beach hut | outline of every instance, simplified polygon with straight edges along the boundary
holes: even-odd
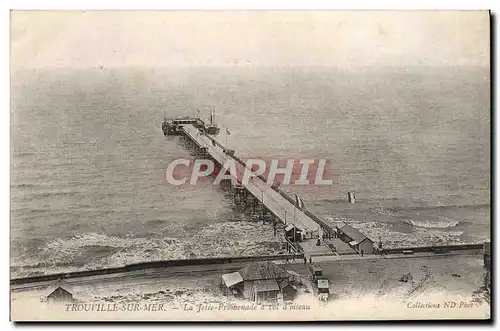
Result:
[[[281,291],[283,295],[283,300],[286,301],[290,301],[294,300],[297,292],[297,287],[291,284],[289,280],[284,279],[278,284]]]
[[[288,274],[289,274],[289,278],[290,282],[298,284],[302,284],[302,277],[296,272],[292,270],[287,270]]]
[[[239,272],[232,272],[234,273],[224,274],[221,277],[221,286],[222,284],[223,291],[226,296],[234,296],[236,297],[242,294],[243,290],[243,280]]]
[[[275,302],[277,301],[280,290],[279,286],[276,280],[272,279],[267,279],[265,280],[257,280],[252,283],[252,289],[251,296],[250,300],[255,302],[260,303],[264,301]]]
[[[302,230],[294,225],[292,224],[288,224],[285,228],[285,235],[288,240],[292,242],[296,242],[301,241],[303,230]]]
[[[263,261],[261,262],[254,262],[239,271],[240,276],[243,280],[243,296],[247,299],[257,302],[266,301],[276,301],[281,290],[279,286],[279,282],[290,279],[287,271],[270,261]]]
[[[62,280],[57,280],[59,281],[54,282],[47,287],[46,291],[46,295],[47,303],[69,303],[73,302],[73,295],[71,286]]]
[[[347,224],[345,224],[337,229],[338,233],[338,237],[343,241],[349,244],[352,248],[357,250],[360,254],[362,250],[365,254],[372,254],[374,251],[374,244],[372,240],[358,230]]]

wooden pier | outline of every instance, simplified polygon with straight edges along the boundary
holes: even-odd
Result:
[[[271,187],[261,175],[253,178],[246,183],[239,182],[240,187],[244,188],[245,192],[245,196],[251,195],[255,202],[261,203],[268,212],[278,221],[286,225],[292,224],[304,233],[306,241],[317,240],[317,234],[319,227],[323,227],[324,233],[330,233],[332,229],[326,228],[317,222],[303,211],[296,207],[293,202]],[[222,166],[229,160],[235,161],[236,169],[236,173],[244,174],[245,169],[251,170],[240,160],[231,153],[221,144],[212,137],[203,133],[191,123],[181,126],[180,130],[196,147],[200,151],[217,163]],[[311,246],[309,241],[307,245],[300,245],[300,241],[299,244],[306,255],[311,256],[334,254],[326,245],[316,246],[314,250],[306,249]],[[316,232],[316,237],[312,234]]]

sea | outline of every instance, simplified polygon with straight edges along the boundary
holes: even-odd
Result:
[[[164,135],[160,127],[164,117],[191,116],[208,117],[210,108],[215,106],[215,121],[223,128],[217,139],[232,148],[240,158],[260,157],[267,159],[310,158],[327,160],[327,172],[332,185],[285,185],[281,188],[291,195],[298,195],[310,211],[330,222],[347,222],[386,247],[406,247],[453,243],[478,243],[490,239],[490,68],[466,67],[409,67],[344,68],[324,67],[248,67],[86,68],[48,68],[17,71],[11,76],[11,276],[16,277],[119,266],[131,263],[156,260],[279,253],[283,247],[271,225],[253,221],[251,213],[235,209],[228,189],[205,181],[195,186],[174,186],[165,182],[164,171],[173,159],[194,158],[181,137]],[[347,192],[355,193],[356,203],[347,202]]]

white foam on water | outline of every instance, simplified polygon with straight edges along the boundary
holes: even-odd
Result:
[[[198,258],[238,256],[272,255],[285,253],[283,233],[278,227],[275,237],[272,225],[245,221],[232,222],[228,221],[207,225],[188,239],[148,237],[119,237],[96,233],[87,233],[64,238],[58,238],[40,247],[36,255],[22,260],[22,264],[14,265],[19,269],[13,273],[17,277],[33,272],[49,273],[123,266],[127,264],[160,260],[187,259]],[[83,266],[79,265],[79,261],[87,261]]]
[[[380,237],[385,248],[406,247],[429,246],[434,245],[458,244],[463,243],[460,238],[464,231],[455,231],[441,230],[437,228],[433,229],[421,228],[415,228],[415,230],[409,233],[405,233],[395,230],[395,226],[393,223],[375,222],[364,222],[343,218],[332,218],[333,222],[346,221],[353,227],[358,229],[372,240],[377,243]]]

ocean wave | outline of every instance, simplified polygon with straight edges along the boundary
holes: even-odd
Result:
[[[325,199],[321,200],[322,202],[331,203],[347,203],[347,199]],[[319,205],[321,205],[320,203]]]
[[[187,238],[150,237],[120,236],[109,236],[105,234],[93,233],[87,233],[60,238],[51,241],[40,247],[35,254],[17,259],[11,266],[11,273],[17,277],[39,272],[48,273],[123,266],[127,264],[161,260],[183,259],[230,256],[238,256],[277,254],[284,253],[284,240],[280,228],[275,237],[272,225],[253,222],[245,221],[241,222],[224,222],[207,225],[195,234]]]
[[[448,205],[432,206],[426,206],[394,207],[388,208],[391,210],[397,212],[407,211],[420,210],[435,210],[460,209],[470,209],[483,208],[487,208],[491,207],[491,204],[485,203],[484,204],[478,203],[479,204],[474,204],[470,205],[462,204],[453,205],[453,204]]]
[[[67,192],[61,191],[59,192],[48,192],[32,193],[29,195],[24,196],[23,199],[27,200],[31,200],[40,198],[57,197],[75,196],[83,194],[79,191],[69,191]]]
[[[437,228],[432,229],[422,228],[417,228],[413,231],[409,233],[405,233],[398,231],[398,226],[392,222],[385,222],[373,221],[367,222],[340,217],[327,217],[325,218],[335,223],[346,222],[353,227],[357,229],[376,243],[381,240],[384,248],[409,247],[414,247],[434,245],[461,244],[465,243],[460,239],[464,231],[454,231],[444,230]]]
[[[358,222],[357,220],[351,219],[347,217],[332,217],[327,216],[325,219],[335,224],[336,225],[340,225],[344,223]]]
[[[18,184],[13,183],[12,182],[11,187],[22,188],[33,188],[40,187],[39,185],[31,184],[22,183]]]
[[[465,243],[459,238],[463,235],[463,231],[450,231],[431,230],[423,228],[411,233],[404,233],[394,230],[393,225],[388,224],[378,223],[377,225],[371,224],[368,227],[363,224],[353,224],[353,226],[359,229],[373,240],[377,240],[381,239],[384,247],[388,248],[403,247],[415,247],[436,245],[460,244]]]
[[[432,228],[438,228],[442,229],[447,228],[451,228],[457,226],[460,222],[455,220],[449,219],[444,219],[442,220],[432,220],[434,221],[426,220],[408,220],[407,222],[412,225],[416,227],[425,228],[429,229]]]

